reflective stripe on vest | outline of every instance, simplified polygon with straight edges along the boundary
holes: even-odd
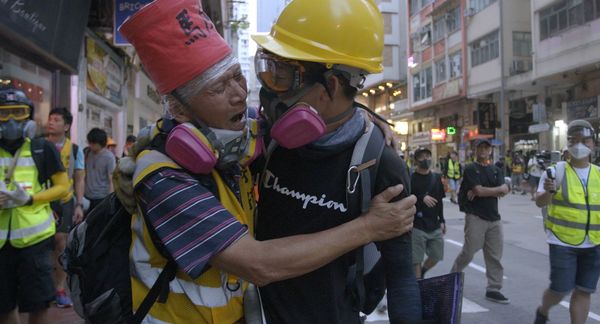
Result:
[[[154,303],[145,322],[196,323],[233,323],[241,320],[243,316],[243,310],[242,299],[247,283],[241,283],[240,288],[234,289],[239,281],[236,277],[227,274],[214,267],[211,267],[197,279],[192,279],[184,271],[178,271],[176,278],[169,285],[170,291],[166,304]],[[134,214],[132,218],[132,246],[131,248],[133,309],[137,309],[167,262],[154,246],[143,217]],[[254,206],[253,202],[244,202],[240,204],[235,195],[227,187],[217,172],[213,170],[212,175],[216,182],[221,204],[242,223],[252,229],[252,213]],[[134,174],[134,186],[157,169],[164,168],[180,169],[180,167],[162,153],[155,151],[144,151],[138,157]],[[240,187],[241,197],[252,197],[252,185],[249,170],[245,169],[245,176],[240,177]]]
[[[452,179],[456,179],[456,180],[460,179],[460,166],[459,162],[455,162],[451,159],[449,159],[448,164],[448,170],[447,172],[448,178]]]
[[[35,203],[29,206],[23,206],[15,208],[0,209],[0,247],[4,246],[8,238],[11,245],[17,248],[24,248],[35,244],[54,235],[55,231],[55,223],[49,203]],[[26,139],[21,149],[21,152],[14,171],[11,183],[7,185],[7,190],[13,191],[17,188],[14,183],[17,183],[31,195],[43,190],[42,184],[39,183],[38,176],[38,171],[32,158],[30,140]],[[4,174],[11,165],[13,158],[11,154],[0,148],[0,174]]]
[[[582,183],[574,169],[568,163],[565,168],[565,173],[558,191],[553,195],[551,204],[548,209],[548,216],[545,222],[547,228],[552,231],[557,238],[563,242],[572,245],[579,245],[585,241],[586,233],[589,237],[590,241],[594,244],[600,244],[600,191],[596,188],[600,188],[600,172],[595,165],[591,165],[587,183],[587,195]]]

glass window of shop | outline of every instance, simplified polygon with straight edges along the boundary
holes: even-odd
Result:
[[[10,86],[24,91],[34,104],[34,117],[38,123],[44,123],[47,119],[51,104],[52,98],[52,73],[30,61],[20,57],[0,47],[0,62],[2,65],[0,72],[0,84],[3,86]]]

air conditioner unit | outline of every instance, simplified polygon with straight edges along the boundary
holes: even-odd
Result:
[[[529,60],[518,59],[514,59],[512,62],[512,66],[510,69],[511,75],[513,75],[523,73],[532,70],[532,62]]]
[[[474,8],[466,8],[465,11],[464,16],[467,17],[472,17],[476,12]]]

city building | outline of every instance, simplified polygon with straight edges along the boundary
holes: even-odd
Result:
[[[359,90],[358,101],[386,118],[394,127],[399,136],[399,148],[403,151],[407,150],[409,145],[408,132],[408,124],[413,114],[409,111],[408,94],[406,80],[407,66],[406,50],[407,28],[406,13],[407,7],[406,0],[377,0],[376,2],[382,14],[384,22],[384,42],[383,65],[384,69],[383,73],[368,75],[363,88]]]

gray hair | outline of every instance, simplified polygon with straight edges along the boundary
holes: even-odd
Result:
[[[170,109],[175,108],[186,110],[188,105],[191,103],[191,99],[206,87],[212,81],[233,66],[238,63],[238,59],[233,54],[229,54],[223,59],[209,68],[200,75],[174,90],[178,96],[176,97],[171,94],[162,95],[163,106],[166,118],[170,116]]]

